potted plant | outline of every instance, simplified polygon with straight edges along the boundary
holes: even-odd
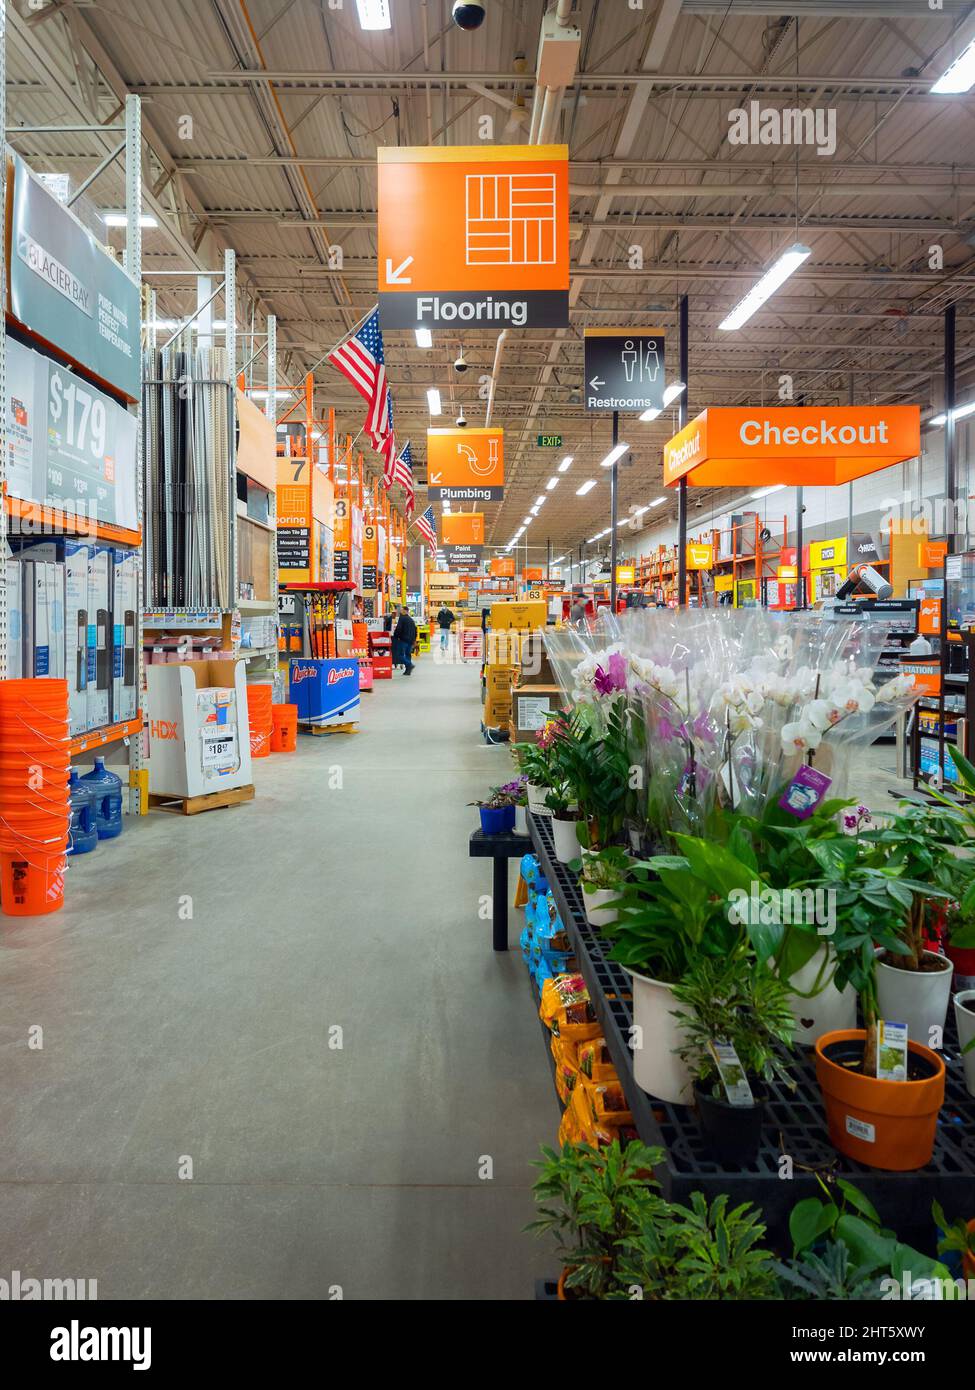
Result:
[[[767,1084],[775,1078],[789,1083],[786,1055],[779,1049],[792,1042],[794,1027],[787,984],[751,956],[738,954],[726,959],[703,957],[696,961],[686,976],[674,987],[674,998],[689,1011],[680,1021],[683,1038],[678,1052],[694,1077],[694,1096],[702,1133],[709,1149],[724,1166],[743,1167],[755,1161],[761,1142]]]
[[[688,1009],[674,998],[674,989],[702,956],[727,959],[748,949],[744,928],[729,915],[727,896],[732,887],[748,887],[756,870],[740,862],[726,847],[686,837],[677,837],[685,856],[659,856],[650,861],[634,861],[613,905],[617,921],[602,929],[614,939],[610,957],[624,965],[633,979],[634,1075],[639,1085],[663,1102],[689,1104],[692,1100],[692,1075],[680,1053],[682,1041],[680,1018]],[[705,879],[706,864],[724,886],[715,890]]]
[[[527,780],[524,776],[520,776],[502,785],[500,791],[505,794],[514,809],[514,828],[516,833],[528,835],[527,811],[528,805]]]
[[[954,1008],[957,1031],[964,1065],[966,1087],[970,1095],[975,1096],[975,989],[957,992],[954,998]]]
[[[630,867],[631,859],[621,846],[612,846],[606,849],[584,853],[581,861],[580,884],[583,892],[586,915],[591,926],[605,927],[616,921],[616,909],[610,905],[616,900]]]
[[[496,834],[509,832],[515,828],[515,808],[509,793],[502,787],[495,787],[488,798],[469,803],[479,808],[482,831],[486,834]]]
[[[553,818],[553,834],[556,858],[565,865],[579,858],[580,843],[576,829],[581,820],[578,801],[578,788],[584,774],[587,738],[586,731],[577,712],[566,718],[559,718],[549,725],[550,734],[547,743],[550,773],[550,781],[545,803]]]
[[[652,1170],[664,1159],[663,1151],[632,1141],[623,1149],[615,1139],[608,1146],[597,1150],[586,1144],[565,1144],[560,1152],[543,1146],[543,1159],[533,1164],[541,1171],[533,1190],[539,1213],[526,1229],[537,1234],[554,1234],[563,1266],[559,1282],[559,1299],[608,1299],[629,1297],[619,1275],[622,1243],[639,1232],[651,1210],[662,1204]]]
[[[644,1300],[689,1301],[763,1301],[778,1297],[773,1253],[761,1245],[765,1232],[760,1213],[747,1202],[731,1208],[728,1194],[722,1193],[709,1202],[701,1191],[691,1192],[689,1205],[662,1203],[649,1205],[640,1212],[640,1230],[622,1237],[616,1275],[631,1299],[638,1292]]]
[[[975,1219],[967,1221],[961,1217],[949,1223],[940,1204],[936,1200],[932,1206],[932,1215],[941,1234],[937,1247],[939,1254],[955,1253],[960,1254],[963,1274],[967,1280],[975,1280]]]
[[[549,755],[550,737],[546,730],[539,730],[533,742],[525,742],[515,745],[513,750],[520,773],[525,779],[528,809],[534,814],[549,814],[545,801],[551,782],[550,759]]]
[[[935,901],[954,897],[952,885],[964,871],[963,864],[947,852],[946,845],[963,837],[953,813],[926,806],[904,804],[885,827],[864,832],[861,839],[872,852],[866,859],[911,885],[899,915],[898,944],[877,952],[877,1001],[881,1017],[907,1024],[910,1038],[937,1047],[942,1036],[951,992],[953,963],[936,949],[931,910]]]

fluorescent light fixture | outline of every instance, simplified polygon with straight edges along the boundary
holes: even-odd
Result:
[[[533,516],[529,515],[529,516],[525,518],[522,525],[522,529],[527,528],[532,522]]]
[[[102,219],[106,226],[116,228],[126,228],[128,219],[125,211],[106,211],[101,214]],[[140,214],[139,225],[143,228],[158,228],[158,220],[150,214]]]
[[[786,485],[775,485],[758,491],[750,495],[750,500],[759,500],[772,494],[784,489]]]
[[[560,480],[557,476],[554,476],[547,481],[546,488],[548,491],[552,491],[558,484]]]
[[[429,410],[430,416],[439,416],[442,412],[442,406],[440,393],[437,388],[430,388],[427,392]]]
[[[390,14],[388,0],[356,0],[356,4],[360,26],[364,31],[390,30],[391,26]]]
[[[594,488],[596,484],[596,479],[589,479],[576,491],[576,496],[584,496]]]
[[[268,389],[252,389],[247,393],[251,398],[258,399],[267,400],[269,395]],[[275,399],[286,399],[292,396],[292,392],[285,390],[275,390]]]
[[[975,400],[962,406],[955,408],[952,413],[952,418],[956,422],[969,416],[975,413]],[[943,427],[947,422],[947,415],[943,413],[935,417],[929,422],[932,427]]]
[[[573,461],[573,456],[567,456],[559,463],[557,471],[560,473],[564,473],[568,471]]]
[[[667,500],[666,496],[662,496],[653,501],[648,505],[652,508],[656,507],[662,504]]]
[[[432,333],[429,328],[415,328],[416,345],[421,348],[432,348],[433,344]]]
[[[740,329],[811,254],[811,249],[797,242],[782,253],[771,267],[719,325],[719,330],[730,331]]]
[[[540,507],[547,500],[544,494],[543,494],[536,498],[535,506]]]
[[[635,509],[633,515],[638,516],[642,515],[649,510],[649,506],[644,506]]]
[[[537,517],[539,509],[536,505],[535,507],[531,508],[531,514],[533,517]]]
[[[943,94],[963,93],[969,91],[975,83],[975,38],[959,55],[930,89],[932,93]]]
[[[628,443],[622,442],[614,447],[601,462],[601,467],[609,467],[625,454],[629,448]]]
[[[663,408],[668,407],[684,393],[686,386],[684,382],[674,382],[666,387],[663,396]],[[638,418],[645,423],[656,419],[662,413],[662,409],[650,408],[642,413]]]

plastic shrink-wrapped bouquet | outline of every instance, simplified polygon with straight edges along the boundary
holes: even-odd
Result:
[[[786,801],[797,815],[809,814],[824,796],[845,796],[852,754],[882,734],[918,698],[911,675],[879,676],[877,668],[887,631],[883,623],[833,618],[817,612],[773,616],[763,609],[718,609],[630,609],[617,617],[604,613],[591,632],[575,629],[546,634],[546,644],[559,682],[570,704],[585,707],[597,728],[623,706],[631,770],[627,820],[632,834],[641,836],[641,848],[666,847],[673,832],[707,835],[726,808],[759,817],[772,799]]]

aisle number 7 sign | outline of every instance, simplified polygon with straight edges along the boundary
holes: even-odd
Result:
[[[563,145],[544,146],[382,147],[378,150],[379,315],[384,328],[431,328],[566,327],[569,323],[568,149]]]
[[[429,500],[470,501],[498,501],[504,497],[503,429],[499,428],[443,428],[427,430],[427,475]]]

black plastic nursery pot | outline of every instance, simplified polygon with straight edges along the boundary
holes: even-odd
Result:
[[[762,1091],[753,1087],[756,1103],[751,1106],[733,1106],[723,1099],[712,1097],[695,1084],[694,1092],[696,1108],[702,1135],[713,1156],[723,1164],[735,1167],[745,1167],[755,1162],[759,1152],[766,1112],[765,1097]]]

